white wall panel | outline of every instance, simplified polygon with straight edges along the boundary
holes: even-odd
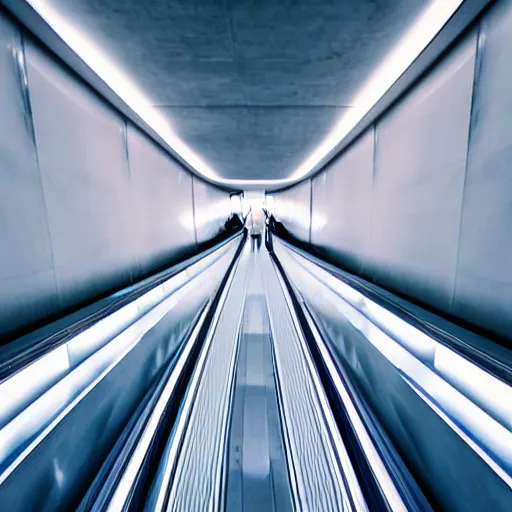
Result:
[[[132,125],[128,125],[128,151],[135,203],[134,201],[135,223],[138,243],[137,252],[141,266],[141,272],[145,274],[179,256],[195,244],[192,202],[192,176],[185,171],[160,148],[145,135]]]
[[[25,81],[21,36],[17,27],[0,12],[0,337],[26,324],[57,311],[57,297],[45,205],[38,168],[36,150],[33,138],[33,128]]]
[[[372,252],[376,262],[374,270],[377,281],[442,309],[450,310],[454,292],[463,189],[465,173],[476,44],[476,37],[473,33],[446,58],[377,125],[377,133],[373,207]]]
[[[311,242],[316,245],[330,249],[333,256],[337,258],[350,270],[363,272],[372,260],[370,248],[373,180],[374,130],[372,128],[322,172],[314,177],[312,192],[313,197]]]
[[[7,16],[0,12],[0,337],[11,337],[15,331],[131,283],[136,279],[193,252],[196,248],[196,226],[198,242],[203,242],[217,234],[231,213],[230,195],[197,179],[196,200],[197,218],[195,222],[192,188],[192,175],[146,136],[125,121],[116,111],[56,59],[20,30]]]
[[[224,224],[231,214],[231,203],[229,193],[215,187],[210,186],[206,182],[194,177],[194,198],[195,224],[198,244],[216,236],[224,227]]]
[[[90,297],[129,282],[135,255],[132,241],[133,207],[124,141],[124,121],[84,85],[34,44],[29,42],[26,46],[26,56],[30,93],[41,176],[47,209],[57,284],[62,307],[70,307]]]
[[[289,189],[272,195],[274,199],[273,200],[274,215],[277,220],[283,223],[290,233],[302,241],[309,242],[310,233],[311,183],[309,179]]]
[[[481,24],[480,55],[475,90],[469,156],[462,216],[458,270],[455,303],[455,313],[511,338],[512,326],[512,68],[511,64],[512,48],[512,1],[499,3]]]
[[[353,145],[313,179],[311,242],[342,265],[401,293],[512,340],[512,171],[512,67],[509,62],[512,51],[512,0],[501,0],[485,13],[478,26],[444,56],[423,79],[377,122],[374,142],[368,133]],[[304,240],[308,220],[304,206],[307,202],[304,184],[274,195],[276,215],[294,235]],[[302,226],[298,226],[295,205],[301,205]]]

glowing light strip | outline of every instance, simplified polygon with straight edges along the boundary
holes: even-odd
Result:
[[[349,104],[356,106],[342,116],[333,130],[288,178],[272,180],[247,180],[223,179],[196,153],[175,134],[168,120],[153,107],[150,101],[137,87],[90,38],[83,34],[50,5],[49,0],[26,0],[62,39],[96,74],[187,163],[202,176],[223,185],[236,187],[253,186],[267,187],[288,185],[303,178],[327,157],[367,113],[382,97],[422,52],[461,5],[464,0],[433,0],[382,63]]]
[[[0,430],[0,463],[5,463],[17,450],[26,445],[12,463],[10,463],[0,475],[0,485],[42,441],[55,426],[111,371],[115,368],[126,355],[142,340],[143,336],[194,289],[200,286],[206,276],[202,276],[199,281],[192,280],[151,310],[87,359],[31,404],[10,422]]]
[[[298,180],[302,178],[319,164],[349,133],[378,102],[422,52],[457,10],[464,0],[434,0],[422,13],[408,31],[400,39],[398,44],[385,59],[369,79],[348,104],[355,106],[343,115],[332,131],[307,159],[292,173],[289,180]]]
[[[279,258],[300,266],[324,286],[323,296],[383,355],[417,387],[427,393],[431,401],[439,404],[446,414],[470,432],[476,442],[470,447],[481,446],[477,452],[492,468],[508,485],[512,485],[512,476],[508,474],[512,465],[512,432],[506,425],[510,423],[510,410],[509,405],[510,388],[496,379],[489,375],[484,379],[478,381],[469,391],[460,385],[464,376],[457,374],[457,368],[452,369],[460,380],[446,378],[445,374],[429,366],[412,346],[404,346],[400,333],[395,340],[379,322],[364,315],[364,305],[353,303],[353,293],[359,293],[353,290],[350,298],[343,295],[311,269],[310,265],[315,265],[277,240],[273,245]],[[495,393],[501,393],[501,411],[491,404],[487,407],[482,407],[479,403],[486,402],[484,394],[478,402],[473,398],[479,390],[482,393],[490,389]],[[470,377],[481,379],[482,370],[474,366]],[[501,416],[506,420],[502,423],[493,417],[491,411],[497,416]],[[483,382],[484,391],[480,389],[479,382]],[[484,455],[487,451],[491,456]]]
[[[465,0],[433,0],[422,13],[407,32],[400,39],[398,44],[384,60],[349,103],[355,106],[342,115],[332,131],[320,144],[292,173],[288,178],[276,180],[222,180],[222,184],[236,186],[286,186],[298,181],[314,170],[342,141],[363,118],[378,102],[407,69],[418,57],[439,32]]]
[[[200,174],[209,179],[219,181],[219,178],[212,168],[203,160],[174,133],[167,119],[163,116],[152,106],[151,102],[127,75],[95,44],[93,40],[80,32],[71,22],[67,20],[52,6],[48,0],[26,0],[70,48],[137,114],[185,161]]]
[[[235,241],[231,241],[200,260],[189,266],[120,309],[107,316],[72,338],[65,344],[49,352],[0,383],[0,428],[2,428],[25,408],[26,408],[53,385],[95,352],[121,333],[137,320],[172,294],[177,291],[187,282],[200,275],[226,255],[228,251],[233,249]]]
[[[303,256],[288,249],[296,262],[320,282],[353,307],[375,325],[391,336],[397,342],[418,359],[430,367],[444,379],[512,431],[512,388],[484,370],[440,343],[407,322],[395,314],[384,308]]]
[[[174,369],[170,375],[150,416],[146,426],[125,470],[110,502],[108,508],[108,512],[122,511],[127,503],[128,497],[153,440],[156,432],[161,423],[162,417],[168,404],[173,397],[178,383],[182,375],[186,364],[195,345],[208,311],[209,310],[205,309],[179,357]]]

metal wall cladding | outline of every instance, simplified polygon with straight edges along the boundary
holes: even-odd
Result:
[[[362,392],[406,464],[437,510],[444,510],[452,512],[478,512],[484,510],[500,511],[510,510],[510,488],[494,471],[414,389],[402,375],[363,333],[365,329],[356,329],[339,308],[339,304],[333,302],[324,286],[298,267],[284,265],[293,280],[331,350],[336,365],[347,370],[353,383]],[[278,247],[278,258],[283,249]]]
[[[124,143],[124,121],[90,90],[33,43],[27,41],[25,50],[30,94],[41,177],[46,203],[56,277],[61,304],[70,307],[98,294],[130,281],[134,255],[132,230],[133,209],[128,168]]]
[[[44,197],[37,162],[23,56],[22,37],[17,27],[0,12],[0,241],[0,336],[58,310],[57,295]]]
[[[371,234],[374,149],[374,131],[372,127],[325,170],[313,179],[312,196],[312,217],[311,242],[317,246],[325,248],[348,269],[363,273],[368,270],[371,262]]]
[[[195,227],[198,244],[204,242],[218,234],[224,228],[224,224],[231,214],[231,202],[229,193],[219,189],[212,187],[205,182],[195,177],[193,189],[194,197]]]
[[[512,1],[499,2],[483,21],[480,28],[480,39],[474,99],[468,163],[462,214],[459,257],[454,312],[510,338],[512,325],[512,167],[512,67],[509,62],[512,51]]]
[[[140,273],[145,274],[181,255],[195,243],[192,203],[192,177],[142,132],[132,125],[128,125],[127,137],[129,165],[133,187],[135,220],[133,237],[137,239],[137,252],[140,262]]]
[[[63,65],[24,34],[11,18],[0,10],[0,338],[10,338],[21,330],[114,290],[128,285],[138,278],[193,252],[196,246],[191,174],[136,128],[127,124],[123,117]],[[197,179],[199,203],[204,205],[216,204],[215,216],[203,224],[197,238],[202,242],[216,233],[231,213],[230,195]]]
[[[455,47],[397,104],[378,123],[374,130],[366,133],[312,181],[311,242],[346,268],[371,278],[380,284],[510,339],[512,296],[512,175],[509,162],[512,158],[512,69],[508,63],[512,47],[512,0],[503,0],[487,13],[476,28]],[[294,235],[307,241],[307,184],[274,195],[276,214]]]
[[[462,201],[466,164],[469,127],[476,48],[476,36],[474,32],[460,44],[377,125],[374,188],[373,192],[372,253],[375,260],[374,273],[377,281],[441,309],[450,310],[454,292]]]
[[[277,220],[283,223],[290,233],[300,240],[310,242],[311,208],[311,180],[307,180],[294,187],[279,193],[272,194],[274,215]]]

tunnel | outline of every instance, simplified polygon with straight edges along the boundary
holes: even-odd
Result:
[[[0,5],[0,512],[409,512],[512,511],[512,0],[1,0]]]

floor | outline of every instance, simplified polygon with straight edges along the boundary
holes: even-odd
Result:
[[[258,253],[252,253],[240,338],[239,353],[228,449],[229,456],[226,510],[251,512],[280,510],[284,512],[293,510],[290,491],[289,480],[282,439],[272,355],[270,327],[266,304],[262,272]]]

